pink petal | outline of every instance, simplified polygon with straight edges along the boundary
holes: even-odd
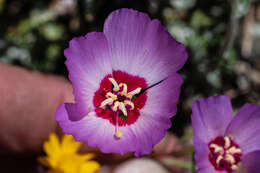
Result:
[[[66,64],[69,71],[69,78],[72,83],[74,91],[75,99],[80,114],[85,114],[93,109],[93,105],[92,100],[95,92],[98,88],[101,81],[107,74],[112,73],[112,69],[110,64],[108,47],[107,45],[107,41],[103,33],[98,33],[89,33],[85,36],[76,38],[70,41],[70,46],[64,52],[67,59]]]
[[[225,96],[221,96],[213,97],[214,96],[207,98],[202,98],[198,101],[195,101],[192,105],[192,113],[191,117],[192,121],[192,127],[194,132],[194,136],[199,139],[206,143],[208,143],[212,140],[216,138],[218,136],[223,136],[225,133],[226,129],[230,122],[232,118],[232,114],[233,114],[231,103],[229,98]]]
[[[256,173],[260,172],[260,150],[252,152],[251,152],[245,155],[242,159],[242,163],[243,169],[244,167],[247,171],[247,173]]]
[[[227,130],[226,135],[229,135],[234,137],[234,141],[241,147],[243,154],[245,154],[256,150],[260,150],[260,107],[259,105],[251,104],[245,104],[237,113],[237,114],[232,120]]]
[[[112,65],[114,70],[123,70],[131,74],[140,76],[146,79],[149,86],[158,82],[166,78],[166,77],[180,69],[184,64],[187,59],[187,54],[184,45],[176,41],[169,33],[166,28],[161,25],[160,21],[156,20],[151,21],[148,15],[131,9],[120,9],[111,13],[105,22],[104,27],[104,32],[107,38],[110,51],[111,51],[111,57]]]
[[[137,138],[138,146],[137,150],[134,155],[138,156],[150,153],[155,145],[165,136],[167,129],[171,127],[171,122],[170,118],[176,113],[177,109],[176,103],[178,99],[180,91],[180,86],[182,83],[182,79],[180,75],[176,74],[168,78],[161,83],[149,89],[147,95],[148,99],[143,109],[140,110],[141,115],[138,119],[134,124],[130,126],[134,132]]]

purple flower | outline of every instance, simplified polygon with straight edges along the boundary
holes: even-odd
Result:
[[[171,125],[170,118],[177,112],[176,103],[178,99],[182,82],[182,77],[176,73],[184,64],[187,59],[187,55],[184,45],[176,41],[161,24],[159,20],[151,20],[146,14],[128,9],[121,9],[112,12],[106,20],[104,26],[104,32],[95,32],[89,33],[85,36],[76,38],[70,41],[69,48],[64,52],[67,59],[65,63],[69,71],[69,78],[73,86],[75,98],[75,103],[66,103],[61,105],[56,113],[56,119],[64,132],[73,135],[76,140],[86,142],[92,147],[98,147],[103,153],[111,153],[111,152],[123,154],[127,152],[134,152],[136,156],[150,153],[155,145],[164,137],[166,131]]]
[[[239,172],[256,173],[260,172],[260,106],[253,104],[246,104],[236,113],[235,117],[232,118],[233,113],[231,103],[228,97],[224,96],[217,97],[210,97],[206,99],[200,99],[199,101],[195,101],[192,106],[192,127],[194,132],[194,136],[193,140],[195,149],[195,156],[196,164],[198,168],[197,173],[231,173]]]

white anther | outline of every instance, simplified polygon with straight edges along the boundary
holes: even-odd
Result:
[[[223,156],[221,155],[219,155],[216,160],[216,163],[219,164],[219,163],[223,158]]]
[[[235,159],[232,155],[228,154],[226,154],[225,159],[227,161],[232,164],[236,163],[235,162]]]
[[[107,98],[109,98],[113,99],[113,101],[117,100],[117,95],[114,94],[110,92],[109,91],[106,95]]]
[[[104,107],[109,104],[110,105],[114,104],[113,103],[113,99],[111,98],[109,98],[105,100],[101,103],[100,107],[102,108],[106,108]]]
[[[114,103],[114,105],[112,109],[114,112],[117,111],[118,108],[121,102],[117,101]]]
[[[215,154],[216,153],[220,152],[222,155],[224,153],[223,148],[215,144],[211,144],[209,147],[214,149]]]
[[[117,83],[114,78],[109,78],[109,80],[113,85],[114,86],[113,89],[115,91],[119,91],[119,89],[120,89],[118,84]]]
[[[237,148],[234,146],[232,146],[228,151],[227,149],[226,153],[234,155],[232,154],[241,154],[242,152],[242,150],[238,148]]]
[[[125,83],[121,83],[120,82],[119,87],[123,87],[123,89],[121,93],[121,95],[126,95],[127,93],[127,85]]]
[[[123,112],[124,116],[127,116],[127,111],[125,107],[124,103],[120,102],[119,107],[119,109]]]
[[[230,138],[226,136],[224,137],[225,145],[224,146],[226,149],[230,147],[231,143],[230,139],[228,139]]]
[[[134,90],[128,93],[129,96],[132,97],[135,95],[140,93],[141,92],[141,88],[139,87]]]
[[[128,100],[124,100],[125,107],[127,105],[129,105],[131,108],[132,111],[134,108],[134,103]]]

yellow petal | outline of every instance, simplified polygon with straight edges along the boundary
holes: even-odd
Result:
[[[71,135],[64,135],[62,139],[62,141],[61,145],[63,153],[70,154],[76,153],[82,145],[84,143],[78,142],[75,141],[73,136]]]
[[[89,160],[95,157],[95,154],[91,153],[87,153],[89,154],[83,154],[81,155],[84,160],[85,161]]]
[[[58,136],[52,133],[49,138],[49,140],[44,143],[44,149],[48,156],[44,157],[40,157],[39,156],[38,161],[45,166],[49,167],[51,169],[47,172],[50,173],[96,173],[100,166],[97,162],[93,161],[88,161],[94,157],[94,156],[95,155],[91,153],[87,154],[81,154],[77,152],[81,146],[83,144],[80,142],[76,142],[73,137],[74,136],[68,135],[64,135],[61,142],[59,140]],[[83,172],[80,171],[82,170]]]
[[[82,165],[80,170],[79,173],[96,173],[100,167],[99,163],[95,161],[89,161],[87,162],[86,162]]]
[[[65,173],[78,173],[78,171],[82,164],[84,164],[84,157],[80,156],[82,155],[75,154],[71,154],[73,155],[66,155],[60,158],[59,162],[57,166],[59,170],[61,170]]]
[[[47,155],[52,156],[50,155],[55,155],[59,154],[60,150],[60,143],[57,135],[53,133],[51,133],[49,137],[49,140],[45,142],[44,143],[43,147],[45,152],[46,152]]]

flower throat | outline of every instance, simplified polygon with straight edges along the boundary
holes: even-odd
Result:
[[[95,110],[98,116],[105,119],[109,120],[115,127],[115,137],[120,139],[123,133],[119,130],[119,126],[129,125],[135,122],[138,118],[140,114],[139,112],[141,108],[145,105],[146,99],[147,99],[146,92],[141,93],[141,91],[147,87],[146,83],[144,79],[137,76],[134,76],[124,72],[120,71],[116,71],[111,75],[107,75],[101,82],[100,87],[95,93],[94,99],[93,101],[96,108]]]
[[[211,163],[212,163],[216,170],[224,171],[224,170],[228,172],[229,173],[238,169],[240,161],[241,161],[242,151],[236,143],[234,142],[232,137],[227,136],[223,137],[219,136],[210,142],[208,145],[210,151],[209,158]]]

